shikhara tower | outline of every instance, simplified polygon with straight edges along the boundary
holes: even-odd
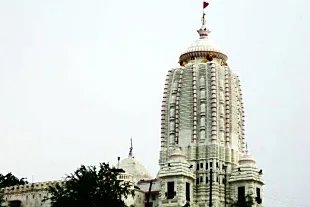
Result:
[[[204,12],[201,27],[198,31],[199,37],[185,52],[180,55],[179,61],[180,67],[168,71],[165,83],[161,112],[161,147],[159,163],[160,169],[158,176],[160,180],[160,189],[159,206],[183,206],[188,200],[194,206],[209,206],[212,199],[212,206],[225,206],[225,201],[228,203],[238,199],[244,199],[245,195],[250,194],[255,200],[255,206],[261,206],[262,187],[263,183],[261,176],[262,172],[255,167],[255,160],[247,153],[244,131],[244,110],[239,77],[231,70],[227,63],[227,55],[215,45],[209,37],[210,32],[206,26],[206,21]],[[204,2],[204,9],[209,4]],[[209,184],[212,178],[212,185]]]

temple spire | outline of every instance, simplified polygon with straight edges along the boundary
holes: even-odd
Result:
[[[206,26],[206,21],[205,14],[206,16],[205,9],[207,6],[208,8],[209,3],[204,1],[203,4],[203,12],[202,21],[201,19],[202,24],[201,28],[198,30],[197,31],[199,34],[201,39],[206,38],[210,32],[211,31],[207,29]]]
[[[133,157],[133,150],[132,137],[130,139],[130,144],[129,153],[129,157]]]

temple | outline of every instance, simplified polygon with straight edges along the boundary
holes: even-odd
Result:
[[[159,206],[168,206],[183,206],[188,202],[193,206],[224,206],[245,199],[250,195],[254,200],[255,206],[262,206],[263,184],[262,171],[256,168],[254,159],[250,156],[246,146],[244,130],[244,111],[241,86],[239,78],[230,68],[227,62],[228,56],[210,39],[210,31],[206,25],[205,11],[203,13],[201,29],[197,30],[200,38],[192,43],[180,56],[179,61],[180,67],[168,71],[165,83],[161,113],[161,132],[160,169],[159,176],[161,191],[159,202]],[[205,1],[203,5],[204,10],[209,4]]]
[[[139,163],[133,155],[132,139],[128,157],[120,161],[118,167],[126,171],[118,178],[132,183],[136,191],[136,195],[126,201],[127,205],[133,207],[181,207],[185,206],[204,207],[210,206],[221,207],[227,207],[234,203],[243,201],[251,197],[253,201],[253,206],[263,207],[263,185],[262,170],[257,168],[255,159],[251,156],[247,147],[244,129],[244,108],[239,77],[232,71],[227,62],[228,55],[217,46],[210,37],[210,31],[207,27],[206,15],[203,11],[201,27],[197,31],[200,37],[190,45],[179,57],[179,67],[169,70],[165,82],[161,110],[161,123],[159,171],[156,177],[151,176],[141,163]],[[5,189],[6,202],[20,201],[24,207],[39,206],[49,207],[48,203],[42,204],[42,199],[46,192],[46,188],[51,182],[44,183],[34,183],[23,186],[14,186]],[[207,8],[209,4],[204,1],[203,10]]]

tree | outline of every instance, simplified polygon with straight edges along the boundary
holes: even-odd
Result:
[[[0,189],[3,188],[12,186],[17,185],[23,185],[28,184],[28,181],[24,178],[19,179],[11,173],[8,173],[5,175],[0,174]]]
[[[232,207],[252,207],[253,204],[254,206],[254,201],[252,196],[251,195],[247,195],[244,200],[239,201],[238,199],[238,201],[233,203],[231,206]]]
[[[90,166],[86,167],[83,165],[74,172],[73,174],[67,175],[64,182],[49,186],[48,191],[48,196],[43,200],[45,201],[49,200],[51,203],[51,207],[65,207],[69,206],[82,207],[103,207],[107,206],[120,207],[124,207],[126,206],[123,200],[128,198],[128,196],[134,196],[134,189],[129,182],[123,182],[117,179],[117,178],[120,173],[120,171],[114,168],[110,168],[109,164],[101,163],[99,169],[94,166]]]
[[[0,207],[2,207],[4,202],[3,188],[12,186],[17,185],[24,185],[28,183],[26,179],[27,178],[23,178],[19,179],[11,173],[7,173],[6,175],[0,174]]]

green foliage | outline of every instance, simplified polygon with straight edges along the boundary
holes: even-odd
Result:
[[[3,188],[12,186],[17,185],[24,185],[28,183],[28,181],[24,178],[19,179],[11,173],[8,173],[5,175],[0,174],[0,189]]]
[[[86,167],[82,165],[81,167],[77,169],[73,174],[67,175],[64,184],[57,184],[48,188],[49,196],[44,199],[44,201],[50,200],[51,204],[51,207],[66,207],[70,206],[79,207],[104,207],[108,206],[119,207],[126,207],[123,199],[129,196],[134,196],[134,191],[131,187],[130,183],[118,181],[117,177],[120,172],[116,172],[114,168],[110,168],[109,164],[101,163],[99,169],[94,166],[90,166]]]
[[[12,186],[17,185],[23,185],[28,183],[26,179],[24,178],[19,179],[11,173],[7,173],[6,175],[0,174],[0,207],[2,207],[4,202],[3,188]]]
[[[232,205],[231,203],[231,207],[252,207],[253,204],[254,206],[254,201],[252,196],[250,195],[248,195],[246,196],[244,201],[240,201],[234,202]]]

